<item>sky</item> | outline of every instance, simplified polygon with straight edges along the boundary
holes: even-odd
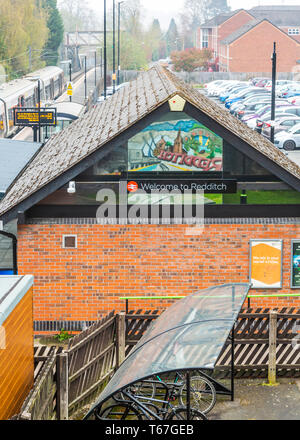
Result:
[[[147,14],[146,19],[146,23],[151,23],[154,18],[158,18],[163,29],[167,28],[172,17],[176,19],[178,14],[183,7],[184,0],[140,0],[145,9]],[[284,4],[289,5],[299,5],[299,0],[242,0],[228,0],[228,4],[231,8],[233,10],[240,8],[249,9],[252,7],[260,5],[280,5]],[[103,0],[87,0],[91,9],[94,9],[99,15],[103,13]],[[107,4],[108,8],[112,4],[112,0],[107,0]],[[118,0],[116,0],[117,5]]]

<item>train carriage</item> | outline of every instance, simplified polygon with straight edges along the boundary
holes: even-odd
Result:
[[[38,103],[38,83],[37,79],[40,79],[41,93],[41,104],[43,105],[51,100],[53,100],[63,92],[64,82],[63,70],[61,68],[54,66],[48,66],[31,73],[20,79],[13,80],[7,83],[3,83],[0,87],[0,138],[10,137],[17,132],[17,127],[14,126],[13,116],[14,108],[19,107],[36,107]]]

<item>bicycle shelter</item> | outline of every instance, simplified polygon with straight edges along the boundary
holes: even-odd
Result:
[[[85,419],[93,418],[94,414],[115,396],[122,392],[129,399],[134,403],[136,400],[134,396],[128,393],[128,389],[135,384],[158,375],[180,371],[186,373],[186,402],[188,415],[190,410],[190,372],[197,371],[213,383],[216,393],[230,395],[233,401],[234,395],[234,326],[251,285],[247,283],[231,283],[205,289],[184,298],[176,302],[165,311],[154,321],[138,343],[126,358],[85,417]],[[232,352],[231,390],[211,377],[218,358],[231,332]]]

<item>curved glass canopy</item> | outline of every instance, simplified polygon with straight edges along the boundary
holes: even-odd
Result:
[[[154,375],[177,370],[198,369],[213,370],[224,345],[236,320],[250,288],[250,284],[244,283],[232,283],[205,289],[179,300],[171,306],[155,320],[135,347],[130,353],[101,394],[98,400],[89,413],[96,407],[100,405],[110,397],[133,383]]]

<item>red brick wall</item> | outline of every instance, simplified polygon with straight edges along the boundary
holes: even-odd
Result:
[[[249,14],[249,13],[245,11],[241,11],[236,14],[223,23],[218,27],[218,45],[220,50],[220,41],[221,41],[241,27],[250,21],[251,21],[255,18]]]
[[[277,48],[277,72],[291,72],[296,65],[296,61],[300,59],[300,44],[295,41],[281,31],[276,28],[268,22],[262,22],[230,45],[230,61],[229,70],[232,72],[271,72],[272,68],[271,57],[273,50],[273,42],[276,42]]]
[[[231,225],[213,224],[206,225],[202,235],[186,235],[187,227],[183,225],[132,225],[128,226],[74,225],[19,225],[18,263],[20,274],[33,274],[35,278],[34,305],[34,320],[96,320],[111,310],[124,310],[124,301],[120,301],[117,297],[127,295],[185,295],[213,285],[231,282],[247,282],[249,269],[249,240],[255,238],[284,239],[283,289],[277,290],[253,290],[252,294],[271,293],[300,293],[299,289],[290,289],[290,239],[300,238],[300,225]],[[251,305],[280,306],[300,306],[300,298],[287,297],[282,299],[259,299],[251,300]],[[62,249],[62,234],[78,234],[78,248],[74,250]],[[160,301],[137,301],[129,303],[133,307],[166,306]]]

